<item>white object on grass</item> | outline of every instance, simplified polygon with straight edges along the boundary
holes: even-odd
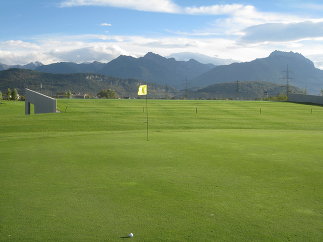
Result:
[[[134,236],[133,233],[131,233],[127,236],[131,238]]]

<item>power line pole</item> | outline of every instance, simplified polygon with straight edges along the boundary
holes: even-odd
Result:
[[[185,82],[185,99],[187,99],[188,93],[188,82],[186,77]]]
[[[287,64],[286,75],[286,95],[288,99],[289,93],[289,69]]]
[[[290,82],[291,80],[289,72],[289,66],[287,65],[286,71],[284,71],[286,75],[285,74],[286,88],[286,95],[287,99],[288,99],[290,91]]]

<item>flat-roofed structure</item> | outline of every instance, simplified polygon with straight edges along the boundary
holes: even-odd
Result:
[[[25,114],[28,115],[30,114],[30,104],[34,104],[34,110],[35,114],[46,113],[56,113],[56,99],[50,97],[35,91],[29,89],[25,89]]]

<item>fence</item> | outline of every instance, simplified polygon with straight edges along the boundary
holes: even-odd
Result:
[[[309,103],[323,105],[323,96],[306,95],[300,94],[289,94],[288,100],[289,102],[302,103]]]

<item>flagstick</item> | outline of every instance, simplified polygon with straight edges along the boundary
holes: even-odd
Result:
[[[138,91],[138,95],[146,95],[146,120],[147,126],[146,124],[147,129],[147,141],[149,140],[149,136],[148,135],[149,135],[148,130],[149,126],[148,111],[148,97],[147,86],[149,85],[145,84],[147,85],[140,85]],[[144,109],[143,107],[143,111],[144,113]]]
[[[147,127],[147,141],[149,141],[148,130],[149,125],[148,124],[148,113],[147,100],[148,92],[146,95],[146,113],[147,121],[146,119]]]

